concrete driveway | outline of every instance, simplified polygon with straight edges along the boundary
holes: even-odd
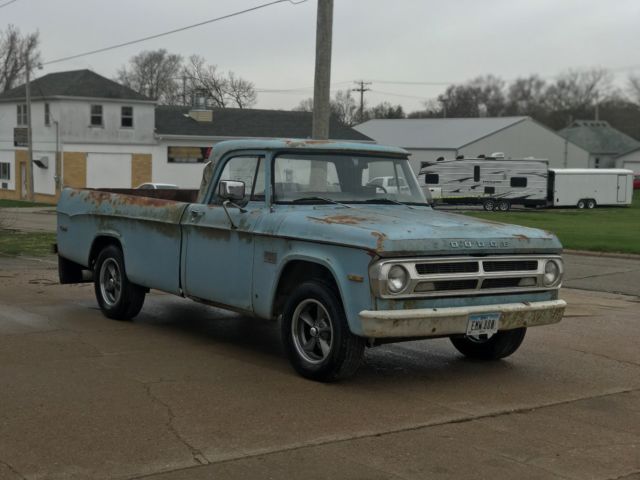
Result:
[[[570,305],[565,320],[558,325],[530,330],[522,348],[506,361],[487,364],[468,361],[457,354],[446,339],[392,345],[369,350],[364,367],[352,381],[330,385],[314,383],[296,376],[282,354],[276,326],[157,293],[150,294],[142,314],[132,323],[107,320],[96,308],[91,285],[57,286],[53,264],[0,258],[0,479],[98,479],[102,478],[203,479],[217,478],[394,479],[486,478],[497,479],[587,479],[640,478],[640,366],[638,297],[571,290],[562,292]]]

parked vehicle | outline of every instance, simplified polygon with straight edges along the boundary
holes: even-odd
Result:
[[[395,194],[399,193],[398,185],[401,192],[405,193],[409,193],[410,189],[406,181],[402,178],[398,178],[395,176],[385,176],[383,177],[376,177],[369,181],[368,185],[375,186],[379,188],[385,193],[390,193]]]
[[[180,188],[178,186],[174,184],[160,183],[144,183],[135,188],[140,189],[148,189],[152,190],[161,189],[176,189]]]
[[[423,162],[419,176],[419,180],[430,192],[435,202],[450,204],[482,204],[485,210],[493,210],[508,211],[512,205],[545,206],[547,202],[547,181],[548,161],[533,159],[519,160],[509,160],[487,157],[485,158],[476,158]]]
[[[633,190],[633,171],[621,169],[549,169],[549,202],[552,207],[572,207],[592,209],[598,206],[623,206],[632,204]]]
[[[145,190],[132,190],[127,194],[96,190],[64,189],[57,207],[59,271],[61,284],[93,281],[98,304],[107,317],[126,321],[138,315],[151,288],[265,319],[279,319],[285,350],[295,369],[305,377],[326,382],[346,377],[358,370],[365,348],[392,341],[447,337],[463,355],[488,361],[506,357],[518,350],[527,328],[560,322],[566,303],[558,298],[563,271],[559,239],[545,231],[484,221],[433,210],[423,196],[404,149],[366,144],[284,140],[246,140],[219,143],[214,147],[211,180],[206,182],[199,203],[145,197]],[[410,190],[391,194],[369,184],[369,179],[381,176],[401,177]]]
[[[633,189],[636,190],[636,189],[640,189],[640,175],[634,175],[633,185]]]

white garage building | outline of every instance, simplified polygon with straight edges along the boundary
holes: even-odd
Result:
[[[633,171],[635,175],[640,175],[640,147],[637,147],[618,156],[615,160],[615,164],[616,168],[628,169]]]
[[[421,119],[376,119],[365,122],[353,128],[380,143],[401,147],[411,152],[411,160],[413,168],[417,172],[422,161],[435,161],[439,156],[451,160],[461,154],[468,158],[500,152],[505,153],[505,159],[520,159],[530,157],[548,160],[551,167],[560,168],[589,168],[589,152],[569,141],[527,116],[514,117]]]

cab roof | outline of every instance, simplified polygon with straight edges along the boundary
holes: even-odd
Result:
[[[215,144],[211,155],[211,159],[215,164],[222,157],[228,153],[233,151],[246,150],[257,150],[299,152],[312,151],[316,152],[347,153],[402,157],[407,158],[410,153],[400,147],[385,146],[376,144],[338,141],[324,140],[296,139],[274,139],[270,140],[250,139],[246,140],[235,140],[225,141]]]

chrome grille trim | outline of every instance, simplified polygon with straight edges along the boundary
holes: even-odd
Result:
[[[385,259],[375,263],[370,267],[370,277],[373,293],[378,297],[391,299],[478,295],[516,293],[531,291],[539,291],[556,290],[560,288],[561,282],[551,287],[544,286],[543,282],[545,262],[552,259],[559,262],[562,276],[563,270],[562,256],[556,255],[491,255],[483,257],[472,257],[468,256],[431,258]],[[391,294],[386,291],[386,274],[392,265],[401,265],[409,271],[410,280],[406,289],[401,294]],[[515,283],[525,281],[524,287]]]

